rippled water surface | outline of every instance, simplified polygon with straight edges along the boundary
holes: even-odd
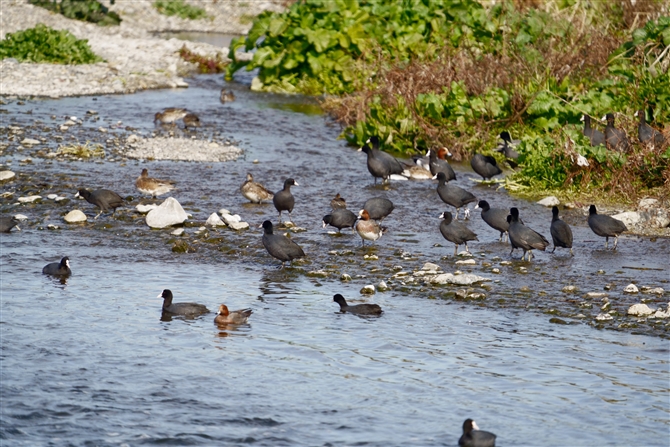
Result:
[[[438,215],[448,208],[438,199],[433,182],[396,182],[389,188],[374,187],[363,156],[335,139],[340,131],[301,99],[254,94],[233,83],[238,100],[223,107],[218,101],[221,77],[202,76],[187,90],[145,92],[134,95],[9,103],[2,123],[35,127],[24,136],[53,135],[35,120],[52,127],[67,115],[80,116],[94,108],[102,120],[83,123],[78,138],[97,140],[153,132],[152,114],[167,106],[185,106],[201,114],[204,126],[193,135],[230,138],[245,150],[245,157],[230,163],[132,161],[73,162],[41,159],[12,141],[2,158],[20,178],[2,187],[19,195],[59,193],[71,198],[78,186],[105,187],[136,198],[123,209],[94,221],[92,207],[80,201],[58,206],[50,201],[17,208],[2,198],[2,213],[26,213],[23,231],[2,235],[1,293],[2,391],[0,442],[4,445],[333,445],[409,446],[457,445],[462,421],[471,416],[482,429],[497,433],[499,446],[669,445],[669,350],[666,325],[603,331],[591,325],[603,302],[582,303],[581,292],[609,290],[612,307],[621,311],[610,327],[637,322],[624,316],[629,300],[620,292],[627,283],[667,288],[669,241],[624,236],[616,252],[602,250],[603,241],[591,234],[579,209],[564,212],[575,233],[575,257],[538,253],[532,263],[520,262],[475,213],[467,224],[481,239],[471,244],[477,266],[456,267],[452,245],[440,238]],[[284,271],[263,251],[258,223],[277,218],[273,205],[249,206],[237,191],[248,171],[272,190],[279,190],[285,177],[297,178],[295,222],[307,230],[292,236],[308,253],[308,260]],[[153,175],[178,181],[174,195],[193,217],[184,237],[196,252],[173,253],[171,230],[149,230],[133,208],[139,201],[133,181],[143,166]],[[384,222],[390,229],[373,247],[363,249],[350,231],[337,238],[319,227],[331,197],[339,191],[356,211],[369,196],[382,195],[394,200],[396,211]],[[429,260],[449,271],[460,269],[497,280],[475,289],[488,295],[484,301],[458,301],[453,294],[460,288],[404,284],[392,276],[399,270],[413,271]],[[219,328],[213,324],[214,313],[192,320],[161,321],[159,292],[165,287],[174,291],[176,301],[196,301],[215,311],[219,304],[255,310],[247,326]],[[519,206],[525,223],[548,236],[550,214],[547,209],[470,182],[468,168],[459,166],[457,183],[500,207]],[[240,214],[253,228],[238,234],[226,229],[212,229],[198,237],[195,229],[222,206]],[[379,318],[366,319],[338,312],[332,294],[340,293],[354,302],[378,302],[386,312]],[[42,266],[69,254],[74,274],[65,283],[40,275]],[[60,216],[76,206],[90,215],[87,224],[69,227]],[[368,297],[359,295],[362,285],[387,281],[391,290]],[[100,135],[95,129],[119,121],[128,127]],[[666,296],[642,296],[654,308],[668,301]],[[551,324],[552,308],[571,325]],[[578,285],[579,295],[560,292],[565,285]],[[353,281],[340,282],[340,273],[351,274]],[[379,260],[363,260],[365,254],[376,254]],[[46,230],[47,224],[59,224],[60,230]]]

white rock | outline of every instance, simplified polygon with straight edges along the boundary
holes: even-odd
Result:
[[[47,225],[47,228],[51,230],[56,230],[60,229],[60,226],[54,224],[51,224]]]
[[[659,206],[659,202],[657,199],[651,198],[641,199],[638,205],[639,208],[643,210],[648,210],[654,208],[658,208]]]
[[[218,213],[222,215],[227,214],[231,214],[231,212],[227,209],[223,208],[219,210]]]
[[[383,291],[388,290],[388,286],[383,280],[377,285],[377,289],[381,291]]]
[[[643,287],[642,290],[643,293],[654,294],[659,295],[663,295],[665,291],[664,290],[664,289],[660,287],[654,288]]]
[[[594,318],[598,321],[608,321],[613,319],[613,318],[610,314],[606,313],[600,313]]]
[[[70,128],[69,127],[65,125],[62,125],[58,128],[62,131],[66,131]]]
[[[590,298],[590,299],[606,297],[608,296],[608,294],[603,292],[589,292],[585,294],[585,298]]]
[[[556,206],[560,204],[560,201],[554,196],[549,196],[537,202],[540,205],[547,207],[551,207]]]
[[[42,197],[38,195],[35,195],[31,196],[17,198],[20,203],[32,203],[38,200],[42,199]]]
[[[390,180],[399,181],[408,181],[409,179],[409,178],[402,175],[396,174],[391,174],[389,177]]]
[[[367,285],[363,287],[360,292],[362,294],[374,294],[376,291],[376,289],[374,285]]]
[[[207,225],[214,226],[224,226],[225,224],[223,220],[215,213],[212,213],[207,220],[205,224]]]
[[[625,212],[614,215],[612,217],[621,221],[629,228],[636,225],[640,223],[642,219],[640,213],[636,212],[628,211],[630,212]]]
[[[639,291],[637,287],[633,284],[630,284],[623,289],[624,293],[632,293],[630,294],[638,293]]]
[[[654,310],[653,310],[646,305],[646,304],[639,303],[633,305],[629,307],[628,312],[627,310],[628,315],[641,316],[646,316],[650,315],[654,313]]]
[[[244,230],[249,228],[250,227],[248,223],[246,222],[230,222],[232,223],[228,224],[229,228],[239,231],[240,230]]]
[[[221,218],[225,224],[237,223],[241,222],[241,218],[239,215],[223,214],[222,214]]]
[[[154,228],[165,228],[174,225],[183,223],[188,217],[185,211],[176,199],[172,197],[168,197],[162,204],[155,209],[149,212],[146,217],[146,222],[149,227]]]
[[[36,145],[41,143],[40,141],[35,139],[26,138],[22,140],[20,144],[26,146],[26,145],[29,146]]]
[[[185,231],[183,228],[179,228],[171,232],[171,235],[178,236],[184,235]]]
[[[17,214],[13,216],[15,220],[19,221],[23,221],[29,218],[27,216],[23,214]]]
[[[476,261],[473,259],[468,259],[466,260],[460,260],[455,262],[456,265],[476,265]]]
[[[63,196],[59,196],[54,199],[56,203],[57,202],[60,202],[68,200],[68,198]]]
[[[472,257],[474,256],[471,252],[463,250],[464,251],[458,252],[457,256],[462,257]]]
[[[578,289],[576,286],[572,285],[570,286],[566,286],[562,288],[562,292],[567,293],[574,293],[578,291]]]
[[[9,180],[15,177],[16,174],[14,172],[7,170],[5,171],[0,171],[0,181],[4,181]]]
[[[159,205],[151,204],[145,205],[141,204],[137,204],[136,209],[139,213],[144,214],[145,214],[159,207],[157,206]]]
[[[87,219],[86,215],[83,212],[79,210],[73,210],[68,213],[68,214],[64,216],[64,220],[68,223],[74,223],[85,222]]]
[[[421,270],[426,271],[435,271],[440,270],[440,266],[436,264],[428,262],[427,262],[422,266]]]
[[[429,282],[433,284],[447,284],[466,285],[470,285],[478,282],[489,281],[491,280],[489,278],[481,277],[477,275],[472,274],[468,274],[454,275],[450,273],[445,273],[434,276],[428,279]]]
[[[343,281],[349,281],[351,280],[351,276],[349,274],[345,273],[344,273],[340,276],[340,280]]]
[[[670,318],[670,304],[669,302],[667,310],[663,311],[663,310],[659,308],[654,315],[651,316],[651,318]]]

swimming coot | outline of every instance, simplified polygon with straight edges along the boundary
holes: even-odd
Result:
[[[275,207],[279,213],[279,224],[282,223],[281,219],[281,215],[282,211],[288,211],[289,217],[289,221],[293,222],[291,214],[295,204],[295,200],[290,190],[290,186],[300,186],[294,179],[290,178],[285,180],[283,189],[280,191],[274,194],[273,203]]]
[[[349,210],[345,209],[335,209],[329,215],[324,216],[323,221],[323,228],[325,228],[328,224],[338,229],[338,232],[340,232],[342,228],[353,228],[356,222],[357,217],[354,213]]]
[[[462,224],[453,220],[451,212],[444,212],[439,217],[444,220],[440,223],[440,231],[445,239],[455,244],[454,255],[457,255],[458,245],[465,244],[466,252],[470,252],[466,242],[475,240],[478,241],[477,235]]]
[[[549,244],[548,240],[540,234],[526,226],[519,221],[519,212],[517,208],[514,207],[510,209],[510,214],[508,217],[508,222],[510,223],[508,231],[510,243],[512,247],[512,252],[516,248],[521,248],[524,252],[521,259],[523,260],[528,252],[528,262],[533,258],[532,249],[536,249],[544,251]]]
[[[494,176],[502,173],[502,171],[497,165],[497,163],[494,157],[477,153],[472,156],[471,162],[471,166],[476,173],[483,177],[484,180],[490,179]]]
[[[556,247],[570,248],[570,254],[573,255],[573,235],[569,225],[558,217],[559,213],[558,207],[554,206],[552,208],[552,220],[550,230],[554,247],[552,253],[555,251]]]
[[[306,255],[300,246],[286,236],[277,234],[273,234],[273,226],[271,221],[265,220],[262,225],[264,232],[262,240],[264,246],[270,255],[282,261],[281,268],[283,268],[286,261],[290,262],[295,259],[301,258]]]
[[[463,433],[459,440],[459,447],[495,447],[495,443],[496,435],[489,432],[480,430],[475,421],[467,418],[463,424]]]
[[[170,289],[165,289],[156,297],[163,298],[162,312],[170,314],[191,317],[193,317],[204,314],[209,313],[209,311],[206,306],[196,303],[173,303],[173,295]]]
[[[215,323],[219,325],[236,324],[246,324],[249,317],[253,312],[251,308],[243,309],[233,311],[229,311],[228,307],[224,304],[221,304],[214,320]]]
[[[356,223],[354,228],[359,235],[362,239],[362,244],[364,247],[364,240],[377,241],[383,234],[384,230],[378,223],[370,218],[369,212],[365,209],[359,211],[359,219]]]
[[[344,297],[340,294],[335,294],[332,300],[340,305],[340,311],[343,313],[349,313],[361,315],[379,315],[383,312],[380,306],[376,304],[368,304],[348,305]]]
[[[442,158],[438,157],[438,152],[433,149],[429,149],[429,165],[431,173],[434,176],[441,172],[445,174],[446,181],[451,181],[456,179],[456,175],[454,171],[448,162]]]
[[[367,166],[369,171],[373,176],[376,184],[377,178],[382,178],[382,182],[386,182],[392,174],[402,174],[404,169],[401,163],[388,153],[379,150],[379,141],[378,137],[374,136],[368,140],[373,146],[372,148],[366,144],[360,150],[367,154]]]
[[[367,200],[363,207],[368,213],[371,219],[382,221],[386,217],[394,210],[394,204],[389,200],[385,198],[380,197],[376,197]]]
[[[488,202],[484,200],[480,200],[474,209],[481,208],[481,218],[491,227],[500,232],[500,236],[499,241],[503,241],[503,235],[507,235],[509,224],[507,220],[508,211],[500,208],[491,208]]]
[[[605,134],[598,130],[591,127],[591,117],[588,115],[583,115],[581,119],[584,123],[583,135],[589,138],[591,146],[597,146],[605,143]]]
[[[458,216],[460,212],[460,208],[468,204],[477,200],[473,194],[457,186],[447,183],[446,175],[442,172],[439,172],[436,177],[439,182],[437,188],[437,192],[443,202],[456,208],[456,220],[458,220]],[[464,214],[464,218],[468,218],[470,213],[466,206]]]
[[[19,221],[14,217],[12,216],[5,216],[0,218],[0,233],[8,233],[10,232],[12,228],[16,227],[17,230],[20,231],[20,229],[18,226]]]
[[[606,116],[607,124],[605,131],[605,138],[607,145],[611,148],[620,152],[628,152],[631,147],[630,143],[624,131],[620,129],[614,128],[614,123],[615,119],[613,113],[608,113]]]
[[[251,173],[247,173],[245,182],[241,185],[240,190],[243,196],[251,202],[259,204],[265,201],[273,200],[274,194],[267,189],[262,184],[255,182]]]
[[[58,262],[50,263],[43,267],[42,273],[47,275],[60,276],[68,276],[72,274],[72,272],[70,268],[69,257],[65,256]]]
[[[106,189],[100,189],[89,191],[86,189],[80,189],[77,194],[83,198],[88,202],[100,208],[100,212],[95,216],[95,220],[104,212],[111,210],[113,215],[116,209],[117,208],[123,205],[124,200],[121,196],[114,192]]]
[[[615,250],[617,248],[618,236],[622,233],[628,230],[625,224],[621,221],[610,216],[597,214],[597,211],[595,205],[590,205],[589,210],[588,225],[596,235],[607,238],[606,239],[605,249],[608,247],[608,241],[609,237],[615,237],[614,248]]]
[[[639,119],[638,130],[638,138],[641,143],[646,144],[651,143],[655,145],[653,146],[659,147],[663,144],[664,140],[663,134],[650,126],[646,122],[645,114],[644,110],[640,110],[636,113]]]
[[[156,197],[169,192],[174,188],[173,182],[149,177],[148,170],[145,168],[141,171],[141,175],[137,178],[135,183],[136,187],[141,193],[149,195],[152,197]]]

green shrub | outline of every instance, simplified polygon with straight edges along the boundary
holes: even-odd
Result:
[[[31,4],[38,6],[63,15],[68,18],[95,23],[102,26],[115,25],[119,25],[121,21],[119,15],[112,11],[102,4],[95,0],[29,0]],[[111,0],[111,4],[114,4],[114,0]]]
[[[184,3],[184,0],[156,0],[154,6],[158,12],[164,15],[171,16],[175,15],[183,19],[189,19],[193,20],[202,19],[207,17],[206,11],[204,9]]]
[[[54,30],[40,23],[34,28],[7,34],[4,40],[0,41],[0,59],[15,58],[20,61],[30,61],[38,63],[73,64],[88,64],[104,61],[100,57],[93,53],[85,39],[78,39],[67,30]]]

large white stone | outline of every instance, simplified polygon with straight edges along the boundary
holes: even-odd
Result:
[[[465,274],[455,275],[451,273],[443,273],[428,279],[429,283],[442,285],[445,284],[470,285],[479,282],[488,281],[492,281],[488,278],[483,277],[473,274]]]
[[[209,217],[206,222],[206,225],[215,226],[224,226],[225,224],[223,220],[216,213],[212,213]]]
[[[9,180],[15,177],[15,173],[11,171],[7,170],[5,171],[0,171],[0,181],[4,181]]]
[[[79,210],[71,210],[65,217],[64,215],[64,220],[68,223],[74,223],[85,222],[87,219],[86,215],[81,211]]]
[[[629,228],[636,225],[640,223],[642,219],[640,213],[631,211],[625,212],[614,215],[612,217],[621,221]]]
[[[422,266],[421,270],[426,271],[436,271],[440,269],[440,266],[436,264],[428,262],[427,262]]]
[[[19,221],[23,221],[28,219],[28,216],[27,216],[23,214],[17,214],[13,216],[15,220]]]
[[[137,204],[136,209],[139,213],[144,214],[145,214],[159,207],[157,206],[159,205],[151,204],[145,205],[141,204]]]
[[[149,212],[146,217],[146,222],[149,227],[154,228],[165,228],[173,225],[180,224],[187,220],[188,216],[182,207],[176,199],[172,197],[168,197],[162,204],[155,209]]]
[[[631,305],[627,312],[629,315],[640,316],[646,316],[650,315],[654,313],[654,312],[655,311],[648,307],[648,305],[641,303]]]
[[[32,203],[38,200],[42,199],[42,197],[38,195],[35,195],[31,196],[17,198],[20,203]]]
[[[239,215],[223,214],[222,213],[221,218],[225,223],[229,225],[234,222],[241,222],[241,218]]]
[[[623,291],[626,293],[634,294],[639,292],[638,288],[634,284],[630,284],[626,286]]]
[[[29,146],[36,145],[41,143],[40,141],[35,139],[25,138],[25,139],[21,141],[21,144],[25,146]]]
[[[556,206],[560,204],[560,201],[554,196],[549,196],[537,202],[539,204],[543,206],[550,207]]]
[[[639,208],[643,210],[648,210],[650,209],[659,207],[659,202],[657,199],[651,198],[641,199],[638,205]]]
[[[249,224],[246,222],[230,222],[232,223],[228,224],[229,228],[233,229],[234,230],[242,230],[247,229],[249,228]]]

